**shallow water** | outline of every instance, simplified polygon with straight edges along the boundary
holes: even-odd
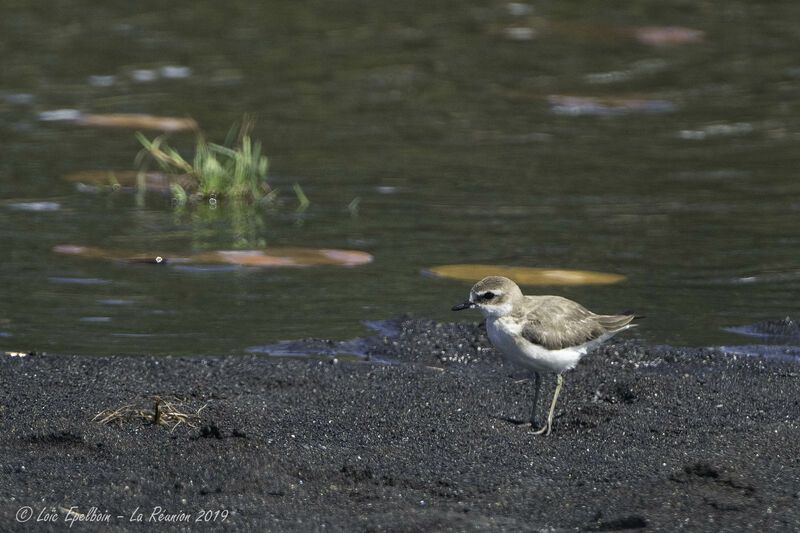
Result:
[[[1,349],[99,354],[225,354],[303,337],[351,338],[370,332],[363,323],[408,313],[437,319],[478,320],[448,310],[466,296],[470,283],[422,276],[422,269],[449,263],[489,263],[621,273],[629,279],[619,285],[525,288],[570,297],[601,313],[634,309],[648,317],[632,334],[652,343],[738,346],[754,342],[725,328],[796,314],[800,283],[800,200],[796,148],[800,135],[799,5],[786,1],[761,5],[739,2],[657,4],[628,11],[582,5],[580,11],[557,2],[512,5],[501,2],[247,4],[196,3],[165,12],[160,4],[71,2],[53,9],[7,8],[0,20],[0,47],[5,57],[0,79],[0,197]],[[180,214],[160,195],[148,195],[141,203],[129,192],[84,192],[58,177],[83,170],[132,169],[138,146],[132,131],[80,127],[42,114],[62,109],[91,113],[134,113],[195,118],[211,140],[222,140],[229,126],[247,111],[259,118],[253,136],[262,140],[285,205],[275,213],[202,209]],[[372,253],[375,262],[364,266],[285,269],[140,265],[62,256],[50,251],[63,243],[161,255],[265,245],[355,249]],[[629,28],[677,26],[705,31],[703,41],[661,46],[635,41]],[[297,181],[313,203],[307,211],[296,215],[292,186]],[[172,144],[191,149],[191,134],[171,134]],[[358,197],[357,214],[347,208]]]

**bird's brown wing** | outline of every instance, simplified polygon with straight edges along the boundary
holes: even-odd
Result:
[[[609,333],[617,331],[623,328],[633,320],[633,315],[596,315],[578,303],[558,296],[526,297],[532,308],[525,316],[525,325],[522,329],[521,336],[530,342],[551,350],[556,350],[581,345]]]

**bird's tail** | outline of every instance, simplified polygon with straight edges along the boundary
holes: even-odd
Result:
[[[631,313],[627,313],[620,315],[606,315],[600,316],[598,320],[602,327],[608,331],[617,331],[627,327],[632,327],[637,325],[630,323],[635,319],[641,318]]]

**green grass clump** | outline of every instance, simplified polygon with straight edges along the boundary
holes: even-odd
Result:
[[[225,145],[208,142],[199,134],[192,164],[187,161],[174,149],[167,145],[163,136],[150,140],[142,134],[137,132],[136,137],[144,148],[144,153],[150,155],[165,172],[190,178],[181,180],[180,185],[174,179],[171,187],[176,200],[185,202],[187,198],[194,196],[205,198],[227,197],[237,199],[248,199],[258,201],[272,200],[276,192],[267,183],[268,158],[262,154],[260,141],[253,141],[250,136],[253,122],[245,118],[240,125],[235,125],[228,134]]]

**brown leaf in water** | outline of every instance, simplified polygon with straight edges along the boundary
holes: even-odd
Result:
[[[69,182],[95,186],[110,186],[117,185],[130,188],[138,187],[138,179],[139,173],[135,171],[83,171],[61,176],[61,179]],[[188,175],[172,175],[154,172],[144,173],[145,187],[148,191],[170,193],[170,182],[175,183],[187,190],[193,190],[196,186],[196,180]]]
[[[73,245],[60,245],[53,248],[54,253],[83,257],[139,263],[166,264],[174,263],[189,264],[223,264],[256,267],[297,267],[326,265],[339,266],[352,266],[370,263],[373,257],[366,252],[351,250],[298,248],[274,248],[263,250],[221,251],[192,254],[187,256],[155,255],[138,255],[92,247]]]
[[[76,118],[75,123],[82,126],[93,127],[103,127],[133,129],[144,129],[166,131],[190,131],[197,130],[199,127],[196,121],[190,118],[168,117],[162,117],[139,114],[81,114]]]
[[[285,248],[273,248],[262,250],[218,251],[191,256],[186,259],[193,263],[216,263],[260,267],[290,266],[295,267],[327,265],[353,266],[372,262],[372,256],[365,252],[349,250],[323,249],[317,249],[293,247]]]

